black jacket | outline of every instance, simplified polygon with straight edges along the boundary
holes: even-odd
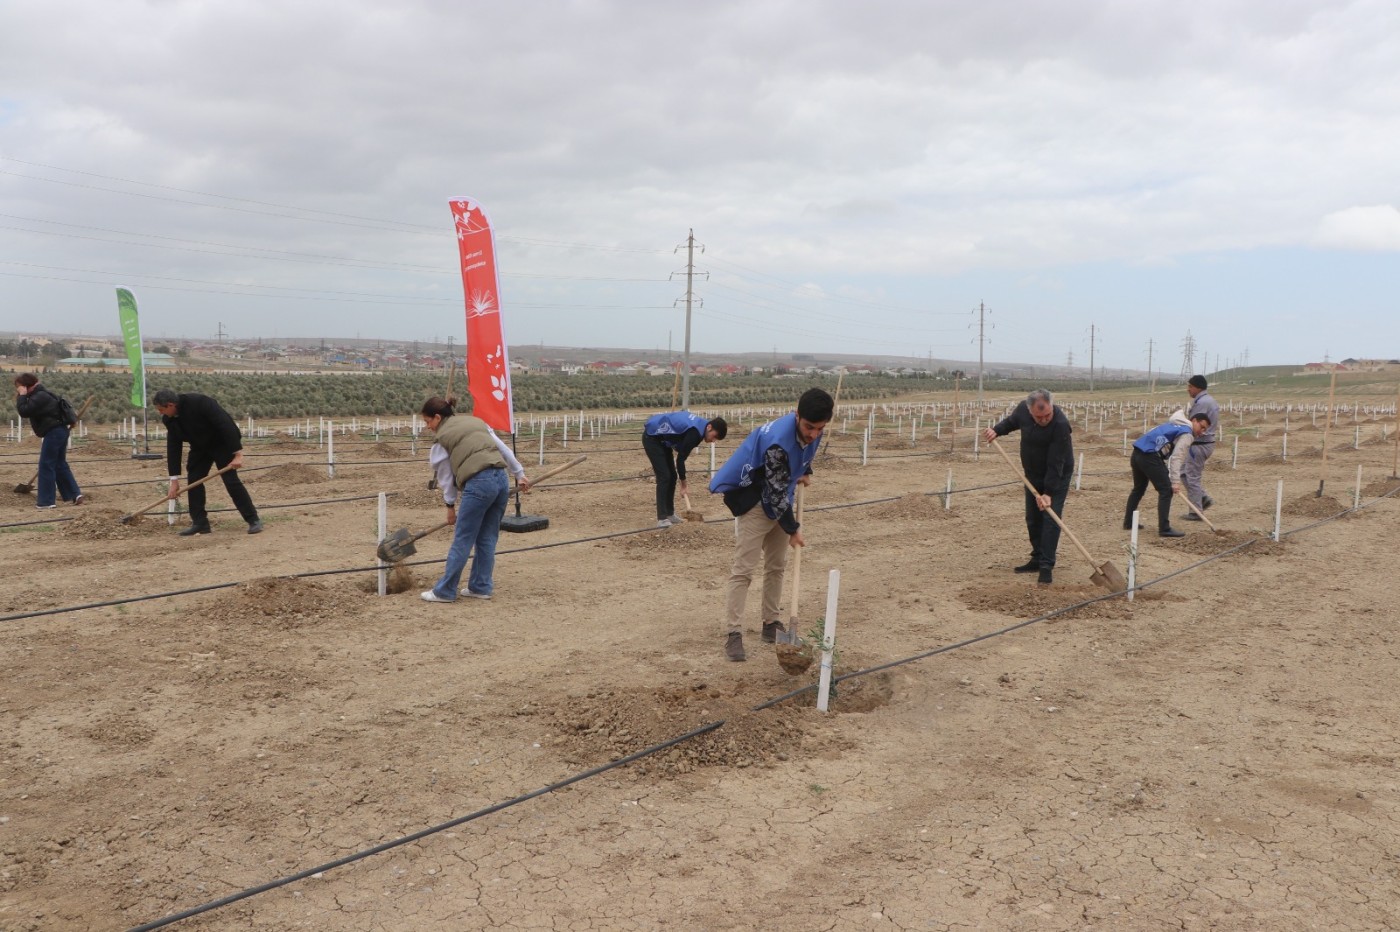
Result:
[[[29,419],[34,433],[41,438],[56,427],[66,425],[60,413],[59,398],[40,384],[36,384],[23,396],[16,396],[16,407],[20,416]]]
[[[1067,490],[1073,473],[1074,459],[1071,436],[1072,428],[1066,416],[1058,406],[1053,406],[1052,421],[1045,428],[1036,424],[1024,399],[1011,414],[993,427],[995,434],[1002,436],[1017,430],[1021,431],[1020,456],[1024,474],[1041,495]]]
[[[242,448],[241,430],[231,416],[211,397],[196,393],[185,393],[178,396],[176,417],[162,415],[162,421],[168,432],[167,453],[169,475],[174,476],[181,474],[181,451],[183,443],[188,443],[192,451],[198,450],[217,462],[225,463]]]

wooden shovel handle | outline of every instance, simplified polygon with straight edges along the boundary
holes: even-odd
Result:
[[[798,600],[800,592],[801,566],[801,558],[804,547],[797,547],[793,565],[793,579],[789,615],[789,634],[793,639],[793,643],[797,643],[796,639],[797,635],[791,623],[799,621],[798,608]],[[799,525],[802,517],[804,500],[803,486],[799,484],[796,491],[795,504],[795,514]]]
[[[1185,501],[1189,508],[1193,512],[1209,527],[1212,532],[1219,532],[1216,527],[1205,515],[1203,510],[1195,505],[1185,493],[1178,490],[1175,494]]]
[[[554,467],[541,474],[531,481],[530,484],[532,489],[538,486],[541,482],[578,465],[583,462],[588,458],[586,454],[580,455],[568,462]]]
[[[86,412],[95,398],[95,395],[90,395],[83,403],[76,413],[75,421],[81,421]]]
[[[124,517],[123,521],[128,521],[184,494],[195,487],[200,486],[234,468],[231,462],[229,465],[209,474],[205,477],[186,486],[178,491],[174,497],[168,495],[154,502],[138,511]]]
[[[1099,565],[1073,532],[1067,527],[1051,507],[1044,510],[1067,536],[1083,556],[1098,571]],[[1015,464],[997,440],[993,439],[992,444],[998,451],[1009,466],[1021,480],[1029,492],[1036,497],[1040,495],[1024,474],[1020,467]]]
[[[682,497],[686,512],[693,511],[692,505],[688,493],[682,493]]]

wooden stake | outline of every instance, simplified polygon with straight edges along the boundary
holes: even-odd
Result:
[[[1328,437],[1331,424],[1336,382],[1336,371],[1334,367],[1331,374],[1327,412],[1324,424],[1322,447],[1322,458],[1321,475],[1316,497],[1321,498],[1324,492],[1328,462]]]

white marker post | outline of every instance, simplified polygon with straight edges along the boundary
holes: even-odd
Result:
[[[542,425],[539,434],[539,442],[538,465],[543,466],[545,453],[545,433]]]
[[[1139,531],[1139,518],[1140,514],[1139,510],[1134,510],[1131,517],[1131,531],[1128,564],[1127,581],[1127,601],[1134,602],[1136,567],[1139,551],[1138,547]]]
[[[861,465],[864,466],[868,464],[868,447],[870,436],[870,430],[868,425],[862,437],[862,461]]]
[[[1232,463],[1231,468],[1233,472],[1237,467],[1239,441],[1239,437],[1237,434],[1233,440]]]
[[[944,502],[945,511],[950,511],[952,498],[953,486],[953,471],[951,467],[947,470],[946,488]]]
[[[1080,492],[1083,472],[1083,467],[1084,453],[1081,451],[1078,455],[1078,460],[1075,481],[1075,490]]]
[[[829,573],[826,613],[824,624],[817,705],[818,711],[827,712],[828,708],[835,641],[837,609],[840,579],[840,570],[832,569]]]
[[[1275,515],[1275,521],[1273,535],[1273,540],[1277,542],[1281,541],[1281,511],[1283,495],[1283,480],[1279,478],[1277,485]]]
[[[381,545],[387,537],[387,493],[381,491],[378,495],[378,541]],[[389,564],[381,558],[376,557],[379,568],[377,572],[378,580],[378,595],[383,598],[387,593],[387,580]]]
[[[328,427],[326,437],[327,461],[328,478],[333,479],[335,474],[334,469],[334,440],[333,421],[327,421]]]
[[[1359,509],[1361,498],[1362,472],[1362,465],[1358,464],[1357,471],[1357,476],[1355,488],[1353,509]]]

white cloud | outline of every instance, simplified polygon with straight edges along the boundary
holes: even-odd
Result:
[[[1319,224],[1315,241],[1321,247],[1348,250],[1373,251],[1400,251],[1400,209],[1390,205],[1377,205],[1362,207],[1353,207],[1331,213],[1325,216]]]

